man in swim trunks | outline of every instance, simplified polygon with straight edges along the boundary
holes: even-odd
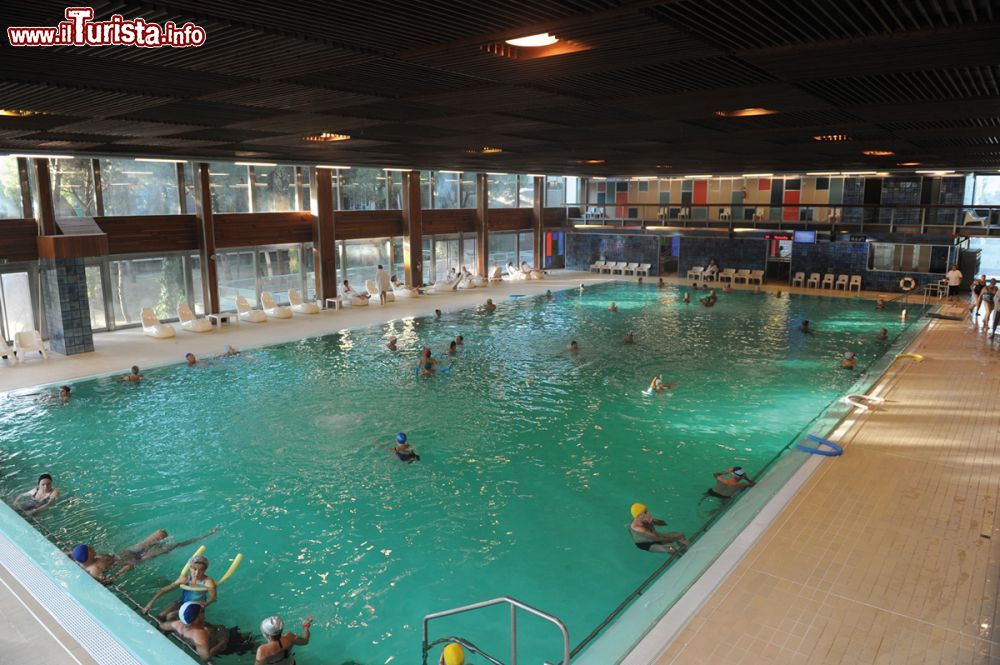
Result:
[[[224,636],[217,631],[216,644],[211,644],[209,631],[206,626],[204,619],[204,606],[193,602],[187,602],[180,606],[177,620],[157,624],[160,631],[167,633],[173,633],[195,649],[198,655],[203,661],[207,661],[227,646],[229,640],[227,632]]]
[[[569,351],[572,353],[576,353],[579,351],[579,347],[577,341],[573,340],[570,343],[569,347]]]
[[[442,317],[442,311],[439,309],[435,309],[435,318],[437,319],[441,319]]]
[[[743,468],[739,466],[734,466],[725,471],[712,474],[716,482],[715,486],[706,491],[705,495],[725,499],[729,499],[747,488],[755,486],[756,483],[748,476]]]
[[[205,608],[217,600],[217,592],[215,580],[205,574],[210,563],[206,557],[199,555],[192,558],[189,563],[189,571],[180,577],[173,583],[163,587],[156,593],[143,609],[143,614],[148,614],[154,603],[163,595],[183,585],[201,589],[199,590],[182,589],[180,599],[173,602],[157,616],[162,620],[170,620],[178,618],[178,610],[186,602],[196,603]]]
[[[612,312],[618,312],[618,308],[615,302],[613,301],[612,301],[608,309]]]
[[[219,527],[215,527],[203,535],[178,543],[164,543],[168,536],[165,530],[158,530],[140,542],[115,555],[98,554],[89,545],[79,544],[66,554],[101,583],[110,583],[142,562],[150,560],[167,553],[179,547],[187,546],[215,533]],[[120,566],[119,570],[109,578],[104,573],[115,566]]]
[[[690,544],[682,532],[657,532],[654,526],[667,526],[665,521],[656,519],[651,515],[644,504],[636,503],[630,508],[633,519],[629,528],[635,545],[640,549],[647,551],[672,553],[676,551],[675,542],[685,547]]]
[[[448,354],[453,355],[457,354],[457,342],[453,340],[453,341],[450,342],[449,347],[447,351]]]
[[[143,377],[139,370],[139,366],[131,366],[131,373],[121,378],[122,381],[131,382],[135,383],[140,381]]]
[[[690,293],[686,292],[683,297],[682,301],[685,305],[690,303]]]
[[[487,300],[484,306],[484,312],[489,313],[495,312],[497,308],[495,304],[493,303],[492,299],[487,299]]]
[[[634,339],[634,334],[631,330],[624,335],[623,342],[626,344],[633,344],[635,340]]]
[[[257,649],[254,665],[295,665],[295,660],[292,655],[292,648],[297,645],[303,646],[308,644],[310,639],[310,630],[313,620],[311,615],[302,625],[303,633],[301,637],[291,632],[283,634],[284,624],[279,616],[271,616],[262,621],[260,627],[261,632],[266,642]]]
[[[658,288],[665,288],[666,284],[661,276],[658,280],[657,285]]]
[[[53,505],[60,495],[60,490],[53,487],[51,474],[44,473],[39,476],[36,487],[19,495],[14,501],[14,507],[21,510],[23,514],[31,516]]]

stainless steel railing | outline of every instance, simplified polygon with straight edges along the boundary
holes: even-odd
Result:
[[[521,609],[554,624],[561,632],[563,643],[563,656],[562,665],[570,665],[570,650],[568,630],[563,622],[555,616],[546,613],[513,598],[505,596],[426,615],[423,620],[422,659],[423,665],[428,665],[428,655],[434,646],[448,642],[455,642],[485,658],[494,665],[505,665],[501,661],[483,651],[467,640],[457,637],[440,638],[432,642],[428,642],[428,627],[431,620],[455,615],[503,604],[509,605],[510,611],[510,662],[506,665],[517,665],[517,610]]]

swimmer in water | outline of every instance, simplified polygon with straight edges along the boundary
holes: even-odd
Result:
[[[189,352],[185,354],[185,359],[188,366],[193,366],[197,364],[197,359],[194,354]]]
[[[497,308],[495,304],[493,303],[492,299],[487,299],[487,300],[484,306],[484,312],[489,313],[495,312]]]
[[[187,602],[180,606],[177,615],[177,620],[158,623],[158,629],[165,633],[173,633],[183,641],[194,649],[202,661],[211,662],[211,658],[225,649],[229,643],[229,631],[218,631],[210,632],[209,628],[205,622],[205,610],[204,605],[194,602]],[[272,661],[257,661],[277,663],[284,661]]]
[[[457,342],[453,340],[450,344],[448,350],[448,354],[453,355],[457,354]]]
[[[302,637],[297,636],[294,632],[284,632],[284,624],[280,617],[272,616],[263,620],[259,626],[266,643],[257,648],[255,659],[255,665],[295,665],[295,660],[292,656],[292,650],[294,646],[306,646],[310,640],[310,629],[314,619],[310,615],[302,625]]]
[[[615,302],[613,301],[612,301],[608,309],[612,312],[618,312],[618,308]]]
[[[690,293],[686,292],[683,297],[682,302],[686,304],[690,304]]]
[[[638,285],[642,285],[643,283],[643,277],[638,277],[637,283]]]
[[[672,389],[678,385],[678,383],[664,383],[659,375],[653,377],[647,391],[650,393],[658,393]]]
[[[887,341],[888,339],[888,330],[885,328],[881,328],[881,329],[878,336],[878,341]]]
[[[551,290],[547,290],[545,295],[547,299],[552,299],[553,297]]]
[[[775,294],[776,299],[777,298],[781,298],[782,294],[782,292],[781,290],[777,290]]]
[[[240,352],[236,348],[231,345],[227,345],[224,352],[218,357],[231,357],[240,355]]]
[[[60,490],[53,487],[52,476],[46,472],[39,476],[36,487],[17,496],[14,501],[14,507],[19,510],[25,515],[30,516],[34,515],[45,509],[54,505],[60,494]]]
[[[814,330],[811,328],[808,320],[804,320],[800,326],[799,331],[805,334],[813,334]]]
[[[464,338],[462,335],[458,335],[457,337],[456,335],[455,341],[456,345],[460,346],[464,345]]]
[[[586,289],[583,283],[581,283],[579,287],[579,291],[582,293],[586,291]]]
[[[725,293],[729,293],[733,290],[732,289],[731,283],[727,283],[723,288],[723,292]]]
[[[666,284],[661,276],[658,280],[657,285],[658,288],[665,288]]]
[[[425,347],[423,351],[422,357],[419,363],[419,374],[422,376],[432,376],[436,371],[437,360],[432,357],[430,347]]]
[[[121,377],[120,376],[120,380],[127,382],[136,383],[140,382],[143,377],[139,370],[139,366],[131,366],[131,374]]]
[[[631,330],[624,335],[623,342],[626,344],[633,344],[635,340],[634,339],[634,334]]]
[[[391,336],[388,340],[387,345],[387,349],[391,351],[398,351],[397,344],[397,337]]]
[[[155,532],[143,540],[115,555],[105,554],[97,554],[93,548],[85,544],[80,544],[65,553],[83,568],[93,577],[101,583],[109,583],[131,570],[137,565],[168,553],[177,548],[190,545],[215,533],[219,527],[215,527],[203,535],[177,543],[165,543],[169,533],[162,529]],[[116,565],[121,568],[114,574],[109,577],[104,574]]]
[[[877,298],[875,306],[876,311],[883,311],[885,304],[885,299],[881,296]]]
[[[395,437],[395,444],[383,445],[388,448],[396,455],[399,460],[408,464],[420,460],[420,456],[416,454],[412,447],[407,443],[407,435],[403,432],[399,432]]]
[[[442,317],[442,311],[439,309],[435,309],[435,318],[437,319],[441,319]]]
[[[845,369],[849,369],[853,370],[856,366],[856,360],[854,352],[849,351],[845,352],[840,364],[841,368]]]
[[[646,506],[640,503],[636,503],[631,506],[631,513],[633,520],[629,527],[630,533],[636,546],[643,551],[676,553],[675,542],[686,548],[689,543],[682,532],[658,532],[655,526],[667,526],[665,521],[656,519],[650,514]]]
[[[572,353],[576,353],[579,351],[579,347],[577,341],[573,340],[572,342],[571,340],[569,347],[569,351]]]
[[[59,399],[62,403],[66,403],[70,400],[71,394],[71,387],[67,385],[64,385],[59,388]]]
[[[205,575],[210,562],[206,557],[199,555],[192,557],[189,561],[189,572],[179,577],[172,583],[161,588],[146,605],[143,609],[143,614],[148,615],[155,602],[162,596],[183,585],[196,588],[199,590],[182,589],[180,598],[174,601],[157,616],[161,621],[172,620],[178,618],[178,610],[187,602],[197,603],[205,607],[217,601],[217,594],[216,583],[214,579]]]
[[[722,472],[713,473],[716,482],[715,487],[708,489],[705,493],[705,497],[709,496],[724,499],[728,499],[748,488],[755,486],[756,483],[748,476],[743,468],[739,466],[734,466]]]

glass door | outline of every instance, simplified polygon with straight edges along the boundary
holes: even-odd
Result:
[[[23,271],[0,273],[0,333],[7,341],[12,341],[15,333],[33,330],[37,329],[33,303],[32,286],[37,280],[33,279],[34,272]]]
[[[460,250],[460,241],[459,237],[440,236],[435,236],[434,251],[435,275],[438,280],[444,279],[448,274],[449,270],[457,268],[462,260]]]
[[[86,266],[85,270],[90,314],[91,327],[94,332],[109,330],[108,307],[106,297],[105,271],[103,267],[103,261]]]

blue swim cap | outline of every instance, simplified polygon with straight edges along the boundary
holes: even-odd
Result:
[[[186,625],[190,625],[198,617],[202,607],[200,604],[188,601],[184,603],[180,608],[178,612],[178,616],[181,622]]]
[[[400,444],[404,444],[407,440],[407,435],[403,432],[399,432],[396,436],[396,442]]]
[[[89,547],[85,544],[77,544],[72,551],[72,558],[79,563],[84,563],[88,560]]]

